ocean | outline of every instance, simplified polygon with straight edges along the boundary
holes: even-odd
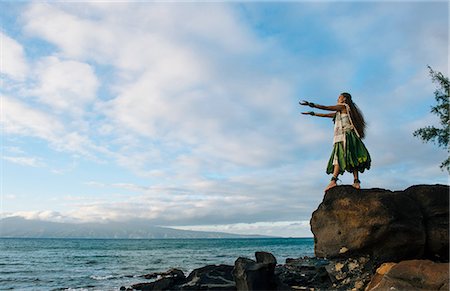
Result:
[[[56,239],[0,238],[0,290],[118,290],[122,286],[129,286],[135,283],[148,282],[141,276],[155,272],[162,272],[172,268],[179,268],[187,275],[194,269],[211,264],[223,264],[234,265],[234,261],[241,256],[253,259],[255,251],[266,251],[272,253],[277,259],[278,263],[284,263],[286,258],[295,258],[314,255],[314,243],[312,238],[262,238],[240,239]]]

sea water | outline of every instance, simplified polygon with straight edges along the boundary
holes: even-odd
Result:
[[[239,257],[247,257],[253,259],[255,251],[264,251],[272,253],[279,263],[284,263],[286,258],[296,258],[306,256],[313,256],[314,243],[312,238],[262,238],[240,239],[86,239],[26,239],[0,238],[0,290],[117,290],[122,286],[129,286],[136,283],[149,281],[141,277],[146,274],[165,271],[171,268],[179,268],[187,275],[194,269],[211,264],[224,264],[233,265],[235,260]]]

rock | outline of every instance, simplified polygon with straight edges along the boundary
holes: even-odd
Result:
[[[145,290],[143,291],[152,290],[174,290],[179,288],[175,288],[173,287],[177,285],[175,281],[171,278],[162,278],[154,282],[144,283],[140,283],[132,285],[131,288],[135,290]]]
[[[429,260],[408,260],[397,263],[390,263],[384,264],[378,268],[375,275],[367,287],[365,291],[398,290],[449,290],[449,263],[435,263]]]
[[[449,186],[441,185],[417,185],[402,191],[391,191],[377,188],[358,190],[350,186],[338,186],[327,191],[322,202],[311,217],[311,226],[314,236],[316,257],[312,258],[287,259],[285,264],[277,266],[277,260],[272,254],[264,252],[255,252],[256,260],[241,257],[236,260],[234,266],[220,265],[209,265],[195,270],[186,278],[181,270],[174,269],[161,273],[148,274],[143,276],[148,279],[159,278],[154,282],[136,284],[131,287],[135,290],[305,290],[314,291],[337,290],[367,291],[376,290],[449,290],[448,269],[449,265],[444,263],[435,263],[426,259],[448,263],[449,253],[449,219],[448,214]],[[132,290],[121,286],[121,290]]]
[[[171,268],[173,269],[170,269],[165,272],[157,272],[144,275],[142,276],[146,279],[153,279],[159,277],[170,277],[181,278],[185,279],[185,275],[184,275],[183,271],[180,270],[175,268]]]
[[[255,255],[257,264],[258,263],[267,264],[272,264],[274,267],[277,263],[277,261],[273,254],[266,252],[256,252]]]
[[[381,279],[386,273],[390,271],[390,269],[397,263],[393,263],[391,262],[389,263],[384,263],[376,270],[375,274],[372,278],[367,288],[371,288],[376,285],[378,284]]]
[[[399,261],[405,259],[422,257],[425,248],[426,234],[422,214],[419,207],[415,201],[407,195],[401,192],[396,192],[380,189],[365,189],[359,190],[349,186],[338,186],[327,191],[322,202],[312,216],[311,221],[311,228],[314,235],[316,256],[330,258],[344,258],[370,255],[372,259],[382,262],[389,261]]]
[[[177,286],[184,283],[186,281],[186,277],[182,271],[178,269],[171,269],[167,271],[162,273],[157,273],[145,275],[143,277],[154,278],[154,275],[161,276],[161,278],[153,282],[144,283],[140,283],[132,285],[131,288],[135,290],[178,290]]]
[[[131,286],[132,290],[154,290],[153,288],[154,284],[153,283],[155,282],[150,282],[152,283],[140,283],[134,284]]]
[[[154,279],[158,277],[159,275],[159,273],[148,273],[150,274],[146,274],[141,277],[144,277],[146,279]]]
[[[272,255],[268,253],[259,252],[255,254],[259,262],[246,258],[240,257],[235,261],[235,265],[233,271],[233,277],[234,275],[237,290],[276,290],[276,281],[274,276],[274,272],[276,264],[276,260]]]
[[[375,268],[373,261],[367,255],[366,257],[339,259],[329,260],[329,264],[325,267],[328,274],[333,284],[333,289],[344,290],[364,290],[364,286],[366,286],[370,281],[374,272]]]
[[[186,280],[187,282],[180,286],[180,290],[236,290],[236,287],[233,275],[232,276],[233,266],[227,265],[209,265],[201,268],[196,269],[191,272]]]
[[[354,289],[353,287],[352,291],[355,290],[362,290],[364,286],[364,282],[362,281],[356,281],[354,285]]]
[[[318,258],[313,258],[303,257],[305,258],[291,259],[287,259],[286,264],[277,266],[275,270],[275,275],[277,279],[277,284],[278,290],[329,290],[332,286],[328,273],[324,267],[330,263],[326,260]]]
[[[424,218],[424,223],[426,231],[425,258],[437,261],[445,262],[449,262],[449,186],[445,185],[418,185],[407,188],[404,192],[418,204]]]

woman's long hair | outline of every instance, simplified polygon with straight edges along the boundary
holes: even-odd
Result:
[[[354,126],[360,137],[363,138],[365,137],[366,122],[362,113],[358,107],[352,100],[351,94],[343,92],[345,93],[340,94],[345,97],[345,103],[349,104],[350,110],[350,116],[352,120]]]

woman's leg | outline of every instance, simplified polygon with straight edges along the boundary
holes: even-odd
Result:
[[[326,187],[324,191],[326,192],[328,190],[336,186],[337,186],[337,182],[340,169],[338,164],[335,164],[334,166],[333,177],[332,177],[330,182],[328,186]]]
[[[360,185],[359,174],[357,170],[353,171],[354,178],[354,182],[352,186],[357,189],[360,189]]]

